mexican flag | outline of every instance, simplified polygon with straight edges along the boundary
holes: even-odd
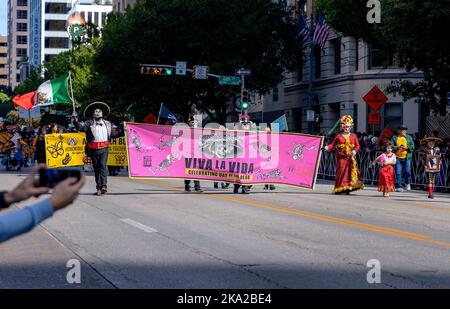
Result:
[[[66,75],[55,79],[49,80],[41,84],[36,91],[35,101],[35,105],[44,106],[56,104],[73,103],[68,93],[68,85],[69,75]]]

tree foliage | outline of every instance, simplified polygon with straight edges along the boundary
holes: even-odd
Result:
[[[128,110],[135,115],[143,117],[150,111],[157,113],[160,103],[165,102],[173,112],[186,116],[193,105],[210,113],[214,111],[217,116],[214,120],[224,122],[227,113],[225,102],[234,96],[239,91],[238,87],[219,86],[217,79],[210,77],[207,81],[195,80],[189,76],[163,76],[143,75],[139,73],[139,63],[175,65],[175,61],[186,61],[189,67],[196,65],[208,65],[212,73],[223,75],[235,75],[235,68],[244,67],[252,69],[252,76],[246,80],[246,87],[264,92],[281,82],[283,71],[297,69],[302,47],[300,41],[296,39],[297,26],[288,20],[283,6],[268,0],[163,0],[149,0],[139,2],[124,14],[111,14],[103,32],[103,43],[95,61],[99,71],[103,76],[104,95],[116,110]]]
[[[381,24],[369,24],[366,19],[368,11],[366,0],[318,0],[318,7],[326,13],[327,21],[336,29],[346,35],[364,39],[370,43],[376,42],[381,45],[386,54],[397,53],[405,67],[409,71],[417,69],[424,73],[424,81],[415,85],[408,81],[396,81],[389,88],[389,92],[401,94],[405,98],[415,97],[417,102],[426,103],[425,105],[438,112],[445,115],[446,103],[446,95],[450,88],[450,36],[443,34],[450,26],[450,0],[381,0]]]

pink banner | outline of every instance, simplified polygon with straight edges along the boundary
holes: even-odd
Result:
[[[287,184],[309,189],[313,189],[316,179],[323,138],[318,136],[288,133],[268,133],[261,131],[249,131],[190,128],[186,125],[169,126],[131,123],[126,124],[128,158],[129,162],[129,178],[196,179],[246,184],[269,183]]]

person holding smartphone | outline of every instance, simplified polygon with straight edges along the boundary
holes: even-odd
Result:
[[[42,200],[31,206],[0,216],[0,243],[29,231],[46,219],[52,216],[55,211],[62,209],[72,203],[77,197],[81,188],[85,183],[85,177],[84,175],[79,178],[70,177],[56,184],[50,198]],[[49,192],[49,187],[39,186],[38,180],[34,177],[40,170],[45,169],[45,164],[39,164],[33,168],[29,176],[16,186],[13,190],[0,192],[0,208],[6,208],[13,204],[27,199],[33,196],[36,197]]]

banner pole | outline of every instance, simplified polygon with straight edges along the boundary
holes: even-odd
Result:
[[[161,101],[161,104],[159,112],[157,121],[157,125],[159,125],[159,123],[160,115],[163,103]]]

